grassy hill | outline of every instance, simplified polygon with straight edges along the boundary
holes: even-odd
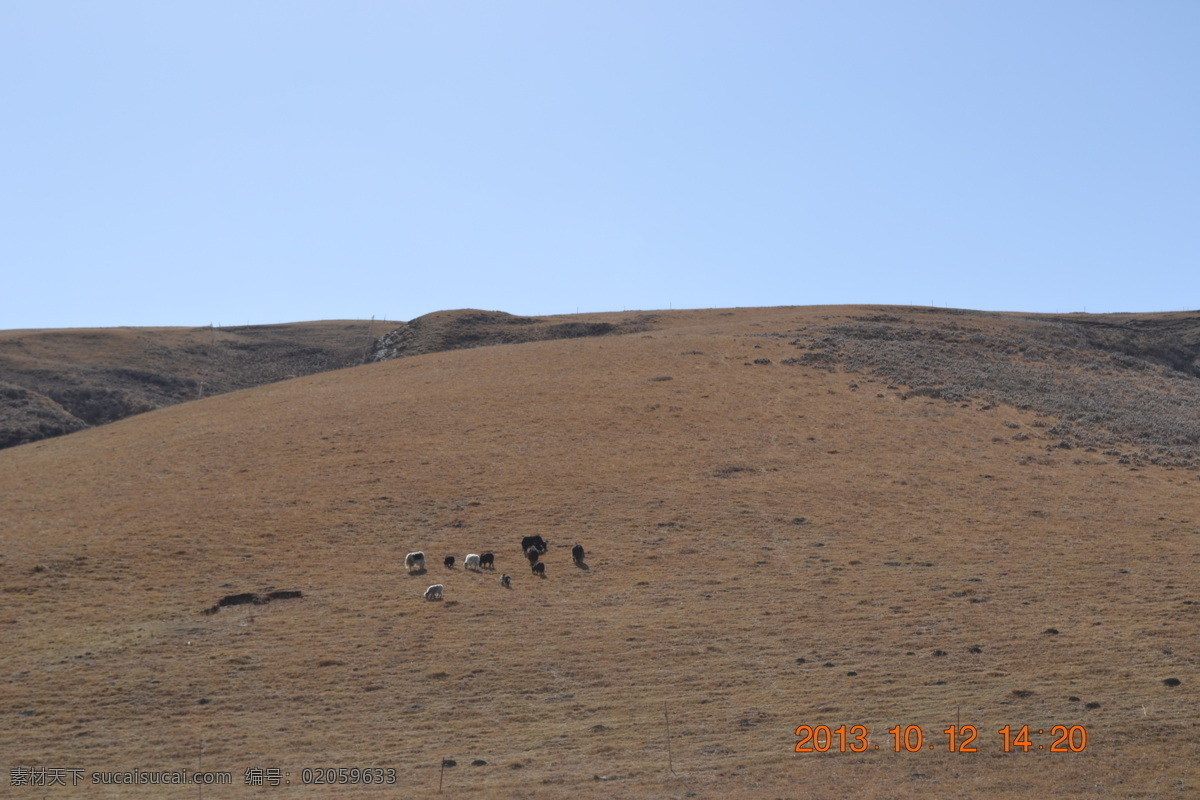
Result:
[[[606,334],[429,352],[214,396],[0,452],[0,632],[0,765],[67,769],[231,771],[234,787],[204,786],[203,797],[429,797],[524,798],[580,797],[1193,797],[1200,793],[1200,525],[1195,430],[1200,392],[1193,356],[1199,315],[1062,318],[895,307],[800,307],[594,315],[541,321],[614,325]],[[796,753],[800,725],[869,728],[867,751]],[[395,768],[396,786],[303,785],[305,767]],[[198,797],[197,786],[88,787],[87,797]],[[545,580],[532,576],[517,543],[534,532],[551,540]],[[443,568],[442,556],[495,551],[496,573]],[[300,590],[304,597],[210,609],[229,594]],[[1051,752],[1054,725],[1088,734],[1082,752]],[[945,728],[974,725],[976,752],[948,752]],[[1030,750],[1002,753],[1000,728],[1030,726]],[[247,769],[280,769],[288,788],[245,787]],[[921,748],[893,752],[893,727],[921,726]],[[407,575],[403,555],[419,548],[429,557],[427,574]],[[431,583],[445,584],[445,602],[422,600]],[[572,565],[569,548],[587,547],[586,569]]]
[[[364,321],[317,322],[211,328],[121,328],[0,331],[0,449],[103,424],[165,406],[281,380],[362,363],[375,337],[389,325]]]
[[[617,321],[588,321],[588,315],[578,315],[570,321],[521,317],[499,312],[460,310],[428,314],[405,323],[365,321],[330,321],[212,328],[122,328],[0,331],[0,449],[104,424],[169,405],[371,361],[455,349],[501,344],[626,333],[646,329],[653,315],[633,315]]]

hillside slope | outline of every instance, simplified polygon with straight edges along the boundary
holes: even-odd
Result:
[[[1189,380],[1200,377],[1200,313],[1077,315],[1055,316],[906,308],[895,314],[852,315],[847,323],[826,326],[806,347],[823,352],[801,354],[798,362],[882,375],[940,397],[986,397],[1063,416],[1067,443],[1085,436],[1087,445],[1102,446],[1120,440],[1145,446],[1127,457],[1186,465],[1198,461],[1200,436],[1187,408]],[[375,327],[394,324],[338,321],[224,328],[137,328],[0,331],[0,449],[63,434],[176,403],[371,361],[487,346],[636,333],[654,329],[660,314],[643,312],[570,315],[534,318],[472,308],[431,313],[401,324],[375,339]],[[1132,392],[1126,379],[1139,372],[1143,390]],[[1096,373],[1081,381],[1081,368]]]
[[[461,309],[431,313],[404,323],[375,341],[371,351],[371,359],[376,361],[442,351],[494,345],[625,334],[649,330],[656,318],[652,313],[625,313],[581,314],[540,318],[514,316],[503,312],[472,309]]]
[[[0,449],[77,431],[169,405],[362,363],[439,351],[502,344],[627,333],[647,329],[654,315],[578,315],[540,319],[472,309],[430,313],[409,322],[330,321],[212,328],[122,328],[0,331]]]
[[[993,391],[1050,369],[1059,401],[1105,387],[1115,404],[1161,384],[1185,414],[1197,403],[1196,379],[1164,365],[1128,370],[1092,344],[1000,347],[1058,321],[874,306],[660,312],[653,331],[439,352],[329,372],[161,409],[112,424],[0,452],[0,582],[6,647],[0,653],[0,764],[85,770],[226,770],[236,785],[204,787],[205,798],[425,796],[542,798],[603,797],[1194,797],[1200,790],[1200,536],[1196,472],[1150,450],[1187,445],[1122,441],[1103,415],[1078,419],[1067,436],[1061,418],[934,383],[905,385],[883,372],[915,361],[940,381],[942,359],[981,338]],[[867,752],[795,753],[800,725],[869,727]],[[397,786],[305,785],[305,767],[395,768]],[[532,577],[517,542],[533,532],[551,539],[545,580]],[[196,787],[93,787],[94,797],[195,797]],[[494,551],[496,573],[444,568],[443,555]],[[299,590],[304,597],[208,610],[231,594]],[[290,787],[258,790],[243,785],[247,769],[279,769]],[[976,726],[975,752],[948,752],[946,727]],[[1000,728],[1030,726],[1031,749],[1002,753]],[[893,727],[921,726],[922,747],[894,752]],[[403,555],[419,548],[429,557],[427,574],[406,575]],[[1072,731],[1078,752],[1051,752],[1054,725]],[[958,324],[964,342],[892,331],[945,328]],[[1045,365],[1093,351],[1090,362],[1056,372]],[[445,584],[445,602],[421,599],[431,583]],[[587,547],[586,569],[570,564],[575,541]],[[1031,398],[1048,388],[1029,379]]]
[[[169,405],[362,362],[375,332],[367,321],[328,321],[319,322],[211,328],[122,328],[0,331],[0,449],[68,433]]]

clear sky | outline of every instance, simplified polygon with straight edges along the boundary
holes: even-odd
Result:
[[[406,320],[438,309],[471,307],[534,315],[631,309],[878,303],[1031,311],[1150,311],[1200,308],[1200,3],[1195,0],[790,0],[333,1],[279,0],[0,0],[0,328],[267,323],[342,318]]]

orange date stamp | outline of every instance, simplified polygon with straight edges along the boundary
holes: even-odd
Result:
[[[795,747],[796,753],[841,752],[864,752],[889,748],[894,752],[915,752],[938,749],[940,743],[949,752],[972,753],[980,751],[979,730],[974,725],[952,725],[942,731],[944,741],[932,734],[927,738],[925,730],[919,725],[895,726],[886,732],[891,735],[881,744],[873,742],[868,726],[860,725],[831,727],[826,725],[799,725],[794,732],[799,739]],[[1016,726],[1006,725],[997,731],[999,748],[1003,753],[1042,750],[1054,753],[1081,752],[1086,749],[1088,742],[1087,728],[1081,725],[1055,725],[1048,728],[1031,729],[1029,725]]]

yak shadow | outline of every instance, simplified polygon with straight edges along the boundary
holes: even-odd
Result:
[[[591,569],[585,561],[576,561],[578,562],[573,562],[575,567],[582,570],[587,571]]]

